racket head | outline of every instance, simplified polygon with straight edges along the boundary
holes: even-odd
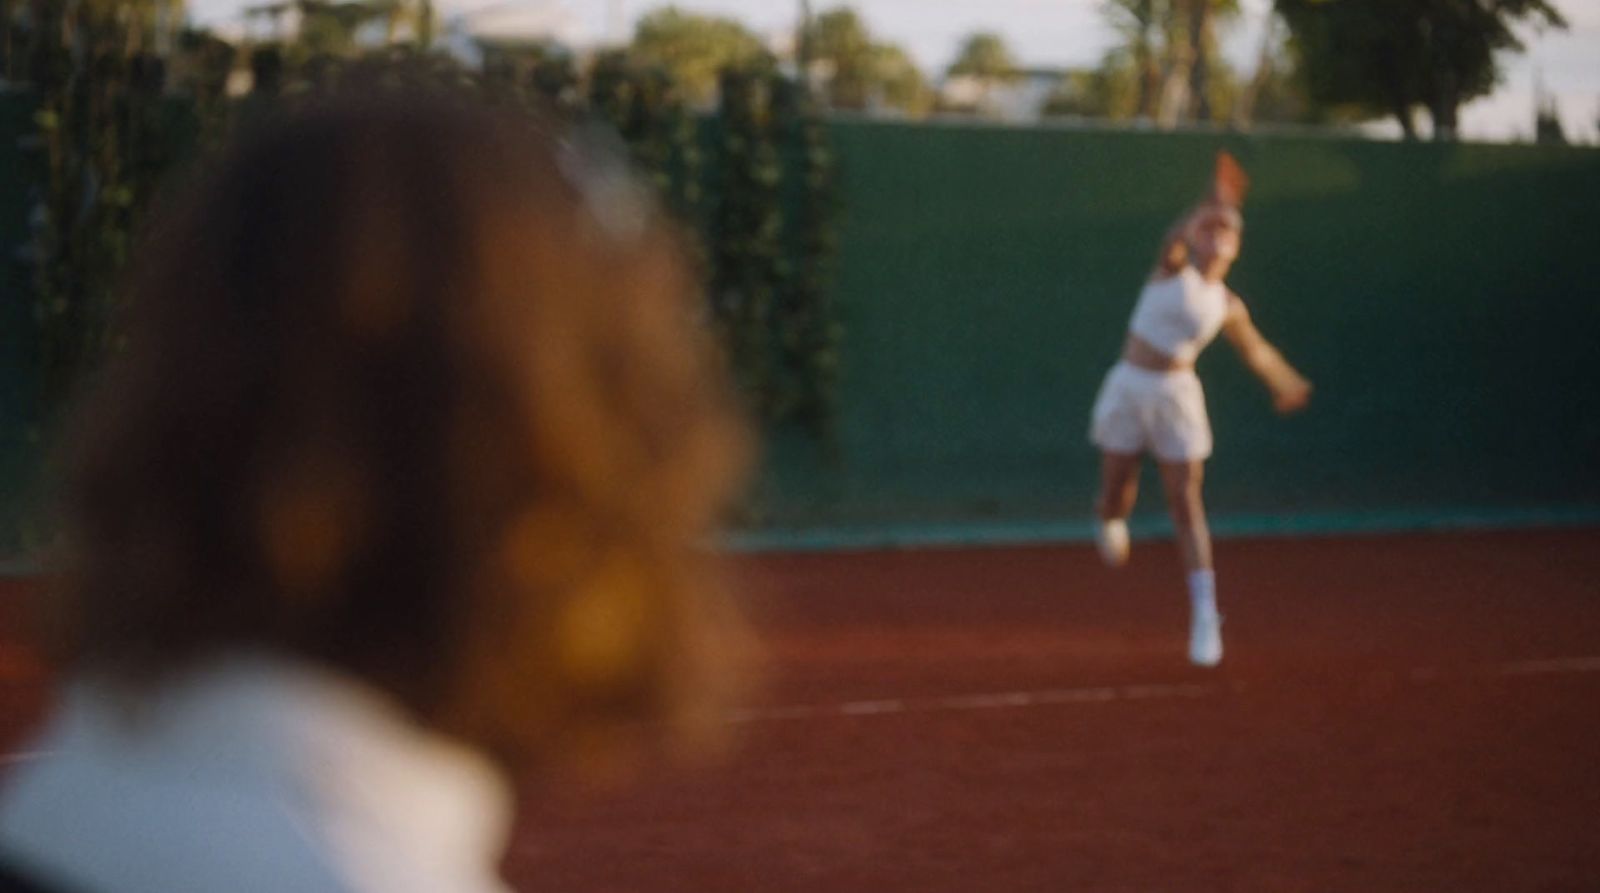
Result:
[[[1241,207],[1250,188],[1250,179],[1233,155],[1225,150],[1220,150],[1217,155],[1214,170],[1213,185],[1216,198],[1222,202],[1234,207]]]

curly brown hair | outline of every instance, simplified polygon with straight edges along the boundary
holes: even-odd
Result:
[[[747,436],[695,308],[695,280],[674,231],[652,215],[614,170],[571,148],[567,132],[533,118],[502,116],[457,93],[346,94],[287,115],[229,149],[157,226],[127,291],[127,340],[81,403],[64,462],[64,569],[53,637],[64,669],[114,683],[135,696],[222,653],[258,649],[322,663],[391,693],[423,723],[475,744],[521,769],[611,729],[702,718],[737,672],[725,661],[741,627],[704,540],[746,464]]]

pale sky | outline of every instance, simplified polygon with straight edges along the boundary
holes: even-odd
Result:
[[[963,37],[978,29],[999,32],[1024,64],[1043,67],[1093,66],[1116,40],[1102,20],[1099,0],[853,0],[847,4],[858,10],[877,39],[902,44],[932,77],[950,63]],[[1532,136],[1535,83],[1542,78],[1545,90],[1556,97],[1569,140],[1600,144],[1600,0],[1553,0],[1571,23],[1568,31],[1524,34],[1528,53],[1505,59],[1502,84],[1495,94],[1463,108],[1462,131],[1468,139],[1505,140]],[[634,18],[666,4],[660,0],[521,0],[538,5],[554,3],[567,7],[594,40],[630,34]],[[793,28],[798,15],[799,0],[677,0],[679,8],[734,17],[763,35]],[[1252,69],[1270,0],[1240,0],[1246,12],[1227,40],[1229,55],[1241,69]],[[199,22],[218,23],[237,18],[239,9],[255,0],[190,0],[191,12]],[[435,0],[446,19],[457,12],[516,4],[515,0]],[[814,14],[842,5],[831,0],[811,0]]]

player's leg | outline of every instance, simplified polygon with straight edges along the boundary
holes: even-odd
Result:
[[[1102,559],[1111,567],[1119,567],[1127,562],[1130,544],[1126,520],[1131,513],[1136,500],[1141,457],[1149,445],[1138,379],[1120,362],[1109,371],[1097,397],[1091,415],[1090,440],[1101,452],[1101,487],[1096,506],[1097,523],[1096,540]]]
[[[1139,454],[1102,451],[1101,472],[1101,488],[1096,507],[1098,520],[1096,536],[1096,543],[1102,558],[1108,566],[1119,567],[1127,562],[1130,546],[1129,535],[1126,521],[1136,503],[1141,458]]]
[[[1204,460],[1164,461],[1158,462],[1165,497],[1174,526],[1181,557],[1187,571],[1209,571],[1213,568],[1211,545],[1202,496]]]
[[[1190,660],[1197,664],[1214,667],[1222,658],[1222,645],[1220,633],[1221,617],[1217,608],[1211,544],[1201,491],[1204,467],[1204,460],[1162,461],[1159,466],[1164,490],[1181,555],[1186,569],[1191,611]]]

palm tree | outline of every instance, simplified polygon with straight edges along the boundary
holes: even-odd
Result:
[[[1191,116],[1194,120],[1209,121],[1213,118],[1209,91],[1213,54],[1216,44],[1215,25],[1218,20],[1235,18],[1239,12],[1238,0],[1186,0],[1184,13],[1188,21],[1190,77]]]
[[[1171,124],[1180,119],[1211,120],[1209,91],[1217,22],[1235,18],[1239,12],[1238,0],[1102,0],[1102,13],[1121,37],[1124,50],[1132,57],[1138,85],[1137,115]]]
[[[1122,38],[1122,44],[1131,53],[1138,86],[1137,117],[1154,119],[1161,82],[1161,67],[1157,60],[1157,39],[1167,17],[1168,0],[1103,0],[1102,12]]]

